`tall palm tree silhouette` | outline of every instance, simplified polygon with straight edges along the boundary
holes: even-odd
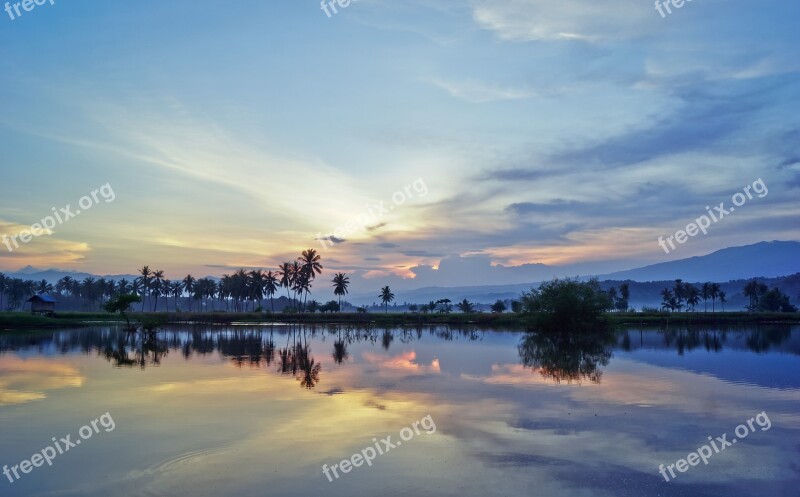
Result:
[[[283,262],[279,267],[277,274],[281,286],[286,288],[287,294],[287,299],[291,301],[289,293],[289,289],[293,286],[294,278],[292,264],[288,262]]]
[[[385,313],[388,313],[388,303],[394,300],[395,296],[391,291],[389,286],[382,287],[381,293],[379,297],[385,305]]]
[[[149,284],[149,278],[151,274],[150,267],[146,265],[138,271],[141,276],[142,286],[142,306],[141,311],[144,311],[145,302],[147,295]]]
[[[183,287],[186,292],[189,296],[189,313],[192,309],[192,299],[191,297],[193,293],[196,281],[196,279],[190,274],[183,278]]]
[[[164,293],[164,270],[157,270],[153,272],[153,279],[151,291],[151,294],[155,294],[155,300],[153,310],[156,313],[157,309],[159,297]]]
[[[321,274],[323,267],[319,261],[321,260],[321,256],[317,254],[315,249],[311,248],[303,251],[298,259],[301,264],[301,270],[305,275],[308,280],[308,284],[305,289],[306,294],[305,299],[306,300],[311,286],[311,282],[315,279],[316,275]]]
[[[270,299],[272,313],[274,314],[274,304],[273,297],[277,290],[279,284],[277,276],[272,271],[268,271],[264,277],[264,287],[265,293]]]
[[[348,294],[349,279],[346,274],[340,272],[335,275],[332,281],[334,289],[334,294],[339,297],[339,312],[341,312],[341,302],[342,296]]]

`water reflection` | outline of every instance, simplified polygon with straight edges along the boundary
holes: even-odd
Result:
[[[484,340],[486,331],[475,328],[462,328],[443,326],[395,328],[340,326],[303,326],[295,325],[277,329],[270,327],[236,327],[215,331],[188,326],[171,328],[154,334],[131,333],[111,327],[36,334],[5,334],[0,337],[0,351],[34,351],[66,354],[78,350],[87,354],[96,353],[117,368],[136,368],[158,367],[170,352],[177,352],[186,360],[218,353],[240,369],[244,367],[273,369],[280,375],[294,377],[304,389],[312,389],[322,380],[322,364],[313,356],[311,342],[316,339],[318,347],[332,337],[331,359],[339,367],[352,359],[349,349],[354,343],[368,344],[388,351],[399,344],[404,346],[428,337],[445,342],[460,340],[472,342]],[[679,356],[697,349],[718,353],[726,349],[744,349],[758,353],[774,351],[800,355],[800,343],[793,340],[790,326],[776,325],[755,328],[725,328],[721,329],[683,328],[662,329],[630,328],[619,331],[596,331],[588,333],[534,332],[523,334],[518,343],[517,350],[521,365],[556,383],[601,383],[604,367],[608,365],[614,350],[629,352],[645,349],[673,349]]]
[[[598,367],[608,365],[616,339],[614,332],[605,331],[597,333],[577,333],[543,332],[528,333],[522,338],[518,347],[520,358],[524,366],[538,370],[542,376],[556,382],[579,383],[583,380],[588,380],[594,383],[600,383],[602,372]]]

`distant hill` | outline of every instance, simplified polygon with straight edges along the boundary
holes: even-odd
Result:
[[[800,273],[800,242],[788,241],[774,241],[723,249],[704,256],[695,257],[597,276],[607,289],[627,281],[631,287],[631,304],[636,307],[660,305],[661,299],[659,292],[665,287],[671,287],[677,277],[691,283],[714,282],[721,283],[728,296],[730,309],[743,308],[746,303],[737,299],[736,295],[741,293],[741,280],[756,278],[770,285],[776,284],[797,303],[800,288],[794,289],[792,278],[779,278]],[[538,285],[540,280],[522,284],[446,287],[427,287],[406,291],[396,291],[396,302],[422,303],[447,297],[454,302],[464,299],[480,303],[491,303],[497,300],[517,299],[520,293]],[[378,300],[376,294],[351,295],[348,300],[359,305],[372,303]]]
[[[707,255],[656,264],[640,268],[617,272],[599,276],[600,280],[630,280],[644,282],[649,281],[672,280],[679,278],[689,281],[713,281],[718,282],[757,277],[771,278],[788,275],[800,272],[800,242],[788,241],[771,241],[746,246],[726,248]]]
[[[676,278],[695,284],[709,281],[720,283],[728,296],[727,309],[742,309],[747,303],[741,293],[745,280],[756,278],[769,286],[776,286],[788,294],[794,303],[800,303],[800,242],[790,241],[773,241],[744,246],[726,248],[704,256],[694,257],[627,270],[598,276],[604,288],[617,287],[626,281],[631,287],[631,306],[639,308],[643,305],[659,306],[661,301],[660,292],[665,287],[671,288]],[[490,304],[498,300],[506,301],[518,298],[520,293],[539,285],[540,280],[527,283],[500,285],[483,285],[448,287],[431,286],[410,290],[396,290],[395,304],[400,304],[404,302],[420,304],[445,298],[455,302],[466,298],[472,302]],[[43,270],[28,266],[15,273],[7,273],[7,276],[36,280],[44,279],[53,284],[66,275],[78,280],[89,277],[119,280],[123,278],[133,281],[138,275],[94,275],[82,272],[73,272],[56,269]],[[369,305],[378,301],[377,292],[350,294],[346,300],[356,305]],[[538,270],[544,271],[548,274],[563,274],[564,267],[536,265]]]

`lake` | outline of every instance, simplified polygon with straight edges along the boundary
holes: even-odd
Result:
[[[627,329],[594,337],[529,334],[509,331],[443,327],[372,329],[325,326],[186,326],[169,327],[152,339],[129,334],[114,326],[0,335],[0,462],[7,474],[0,476],[1,496],[225,496],[229,495],[422,496],[800,496],[800,327],[777,326],[719,329]]]

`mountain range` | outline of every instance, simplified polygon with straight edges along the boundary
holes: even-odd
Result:
[[[728,294],[731,310],[744,305],[744,300],[736,298],[745,279],[757,278],[769,284],[781,287],[794,300],[800,299],[794,285],[800,286],[800,241],[766,241],[750,245],[725,248],[703,256],[699,256],[600,275],[596,275],[606,288],[627,282],[631,287],[631,305],[639,307],[643,305],[658,305],[660,298],[658,294],[662,288],[671,286],[676,278],[692,283],[711,281],[721,283]],[[473,302],[486,303],[517,298],[520,293],[539,285],[540,281],[500,285],[444,286],[430,286],[408,290],[397,290],[395,302],[423,303],[444,298],[457,302],[465,298]],[[131,280],[138,276],[132,274],[102,275],[53,269],[44,270],[28,266],[6,276],[37,280],[46,280],[53,283],[66,275],[79,280],[89,277],[118,280],[123,278]],[[367,305],[377,301],[377,291],[349,295],[347,300],[356,305]],[[551,275],[570,276],[565,267],[540,265]],[[325,300],[333,296],[319,295],[318,300]],[[326,288],[323,293],[331,292]],[[582,276],[586,279],[592,276]]]

